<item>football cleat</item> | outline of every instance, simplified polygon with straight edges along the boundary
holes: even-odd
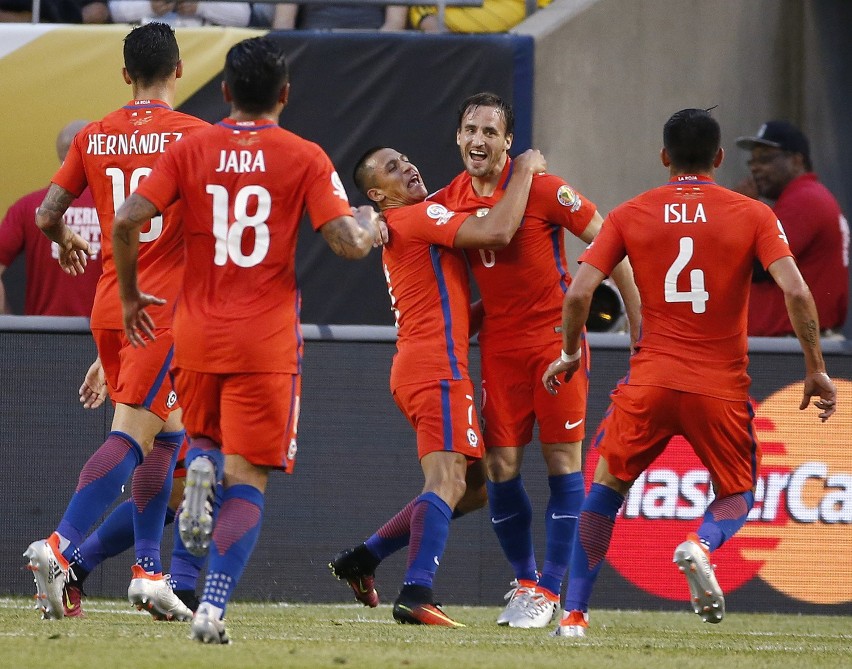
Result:
[[[63,608],[65,617],[83,617],[84,613],[82,607],[82,597],[83,593],[81,587],[74,581],[72,580],[66,583],[63,592]]]
[[[513,580],[510,584],[513,588],[507,592],[504,597],[508,602],[505,608],[500,614],[496,620],[497,624],[503,626],[510,625],[511,621],[518,617],[526,607],[527,599],[532,593],[535,587],[535,582],[526,580]]]
[[[359,553],[360,546],[353,549],[346,549],[337,554],[329,564],[332,574],[339,579],[347,581],[354,593],[356,600],[369,607],[376,607],[379,603],[379,597],[375,588],[374,566],[368,565]]]
[[[32,571],[37,592],[35,597],[37,601],[37,608],[42,611],[42,619],[60,619],[64,616],[63,591],[68,578],[69,564],[59,550],[59,536],[54,532],[47,540],[39,540],[32,543],[22,555],[28,559],[27,568]]]
[[[132,565],[132,578],[128,591],[128,600],[139,610],[147,610],[156,620],[179,621],[190,621],[193,616],[192,612],[174,593],[170,585],[168,576],[161,574],[149,574],[139,565]]]
[[[207,554],[213,531],[213,504],[215,499],[216,479],[215,465],[212,460],[204,456],[196,456],[188,467],[185,482],[184,496],[178,520],[178,526],[181,539],[189,553],[201,558]]]
[[[585,637],[585,632],[588,627],[589,613],[577,610],[573,610],[569,612],[566,612],[559,624],[551,635],[554,637]]]
[[[549,625],[553,619],[559,607],[558,600],[553,600],[553,596],[537,588],[525,597],[524,607],[519,609],[517,613],[508,623],[509,627],[526,629],[537,628],[543,628]]]
[[[717,624],[722,621],[725,611],[725,605],[723,593],[715,576],[714,567],[711,562],[709,553],[695,534],[690,534],[687,539],[677,547],[674,553],[673,560],[686,578],[689,587],[692,606],[695,613],[701,617],[704,622]]]
[[[214,607],[206,603],[202,603],[199,607],[192,620],[189,637],[192,640],[207,644],[230,644],[231,642],[226,632],[224,619],[219,617]]]
[[[439,604],[427,601],[417,601],[400,593],[394,604],[392,614],[394,619],[401,624],[407,624],[440,626],[454,628],[461,628],[466,626],[453,620],[447,614],[442,611]]]

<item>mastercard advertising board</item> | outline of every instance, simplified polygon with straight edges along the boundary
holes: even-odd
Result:
[[[738,589],[762,583],[780,596],[778,609],[797,603],[848,612],[852,596],[852,381],[834,377],[838,392],[838,411],[825,424],[819,421],[815,407],[801,412],[802,382],[789,383],[769,392],[762,400],[753,399],[755,433],[764,454],[755,491],[755,503],[743,528],[712,555],[717,577],[730,602],[736,606]],[[620,512],[607,560],[620,576],[646,594],[674,602],[688,602],[688,589],[672,561],[673,548],[700,525],[705,509],[714,498],[708,474],[686,440],[676,436],[664,452],[633,485]],[[586,460],[586,478],[590,482],[598,457],[593,449]],[[756,602],[741,602],[741,610],[773,609]]]

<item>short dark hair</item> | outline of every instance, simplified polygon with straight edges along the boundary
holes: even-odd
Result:
[[[224,71],[224,78],[230,90],[235,106],[248,113],[262,113],[275,107],[281,90],[288,83],[289,75],[285,54],[276,41],[267,37],[258,37],[244,40],[234,45],[227,53]]]
[[[462,127],[464,117],[467,111],[472,107],[493,107],[497,109],[503,117],[505,124],[505,135],[512,135],[514,128],[514,113],[511,105],[495,93],[487,92],[481,92],[468,97],[463,101],[458,109],[458,129]]]
[[[180,59],[179,47],[173,30],[168,24],[153,22],[135,28],[125,37],[123,50],[125,67],[131,79],[144,86],[167,79],[174,74]]]
[[[362,154],[356,162],[353,172],[353,180],[358,190],[367,198],[367,192],[372,186],[368,179],[368,171],[366,164],[374,154],[388,147],[377,145],[370,148]]]
[[[681,171],[699,171],[711,169],[721,143],[721,130],[719,124],[710,114],[708,110],[691,108],[681,110],[672,115],[664,126],[663,142],[673,166]]]

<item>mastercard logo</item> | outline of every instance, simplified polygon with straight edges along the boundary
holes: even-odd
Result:
[[[800,412],[801,382],[778,390],[755,407],[755,432],[764,452],[755,493],[755,504],[744,527],[713,555],[718,580],[725,592],[731,592],[757,577],[788,597],[812,604],[836,604],[852,601],[852,502],[852,407],[842,401],[852,395],[852,381],[835,380],[841,402],[837,413],[826,423],[819,422],[814,407]],[[674,547],[699,526],[706,507],[714,498],[706,471],[684,438],[675,437],[665,451],[633,485],[620,512],[607,559],[622,576],[649,594],[674,601],[689,601],[688,588],[671,560]],[[592,452],[586,463],[586,478],[590,481],[597,461],[597,452]]]

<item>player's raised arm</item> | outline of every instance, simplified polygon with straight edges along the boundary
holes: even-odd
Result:
[[[812,295],[792,257],[786,256],[775,261],[767,267],[769,272],[784,294],[789,317],[805,357],[806,373],[803,398],[799,410],[807,409],[812,397],[820,397],[814,403],[817,408],[821,410],[819,417],[824,423],[836,410],[836,388],[827,374],[821,348],[819,323],[816,306]]]
[[[139,246],[139,229],[159,213],[156,207],[147,199],[134,192],[121,206],[117,212],[113,224],[113,251],[120,296],[124,317],[124,329],[129,341],[135,346],[145,346],[145,337],[151,340],[155,340],[154,329],[155,325],[144,308],[152,304],[164,304],[165,300],[140,292],[137,280],[137,265]]]
[[[51,184],[43,201],[36,211],[36,224],[45,235],[59,246],[59,264],[65,273],[75,276],[82,274],[85,270],[90,249],[88,242],[74,232],[64,222],[64,214],[76,197],[74,194],[55,184]]]
[[[484,217],[470,216],[460,227],[455,237],[454,246],[460,248],[498,249],[508,245],[523,219],[534,174],[546,171],[548,165],[539,150],[529,149],[515,160],[511,179],[504,196]]]

